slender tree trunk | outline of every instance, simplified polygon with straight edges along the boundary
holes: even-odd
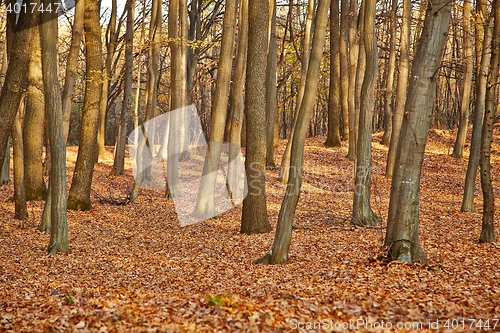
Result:
[[[244,90],[246,71],[248,40],[248,0],[241,0],[238,23],[238,38],[237,51],[233,79],[233,92],[231,98],[231,116],[229,156],[229,160],[227,176],[227,188],[230,198],[234,200],[238,200],[243,198],[244,189],[240,181],[241,165],[241,140],[244,110]]]
[[[277,54],[276,19],[276,0],[269,0],[269,37],[267,61],[266,86],[266,127],[267,131],[266,134],[267,138],[266,147],[266,167],[270,169],[275,169],[274,152],[275,141],[274,143],[275,119],[277,116]]]
[[[401,32],[401,39],[400,54],[398,62],[398,68],[399,70],[394,112],[393,113],[391,138],[390,140],[385,177],[388,178],[392,178],[394,170],[394,168],[403,118],[407,95],[408,81],[408,75],[410,68],[409,62],[410,40],[411,16],[411,5],[410,0],[403,0],[403,12]]]
[[[341,147],[339,126],[340,88],[341,82],[340,77],[340,54],[339,50],[340,40],[339,11],[339,0],[332,0],[330,6],[331,6],[330,11],[330,82],[328,102],[328,125],[327,138],[325,144],[328,147]]]
[[[109,84],[111,76],[111,70],[114,54],[116,50],[117,30],[116,32],[117,9],[117,0],[111,0],[111,11],[110,20],[107,29],[106,54],[101,97],[99,115],[99,122],[97,140],[98,158],[102,158],[104,152],[105,146],[106,116],[108,104],[108,100]]]
[[[4,86],[5,78],[7,72],[8,64],[8,51],[7,44],[10,44],[9,38],[10,40],[13,36],[12,35],[12,30],[7,23],[7,31],[6,33],[7,37],[7,41],[4,45],[2,61],[2,67],[0,73],[0,90]],[[10,181],[10,140],[7,139],[7,144],[6,151],[4,159],[0,161],[3,161],[2,166],[0,173],[0,184],[8,184]]]
[[[45,89],[45,106],[47,113],[51,159],[50,180],[49,188],[51,200],[50,210],[51,226],[51,234],[48,249],[48,254],[54,254],[58,252],[65,252],[69,251],[68,228],[66,205],[66,154],[63,129],[62,106],[61,95],[58,78],[57,47],[58,24],[56,11],[51,12],[46,11],[41,14],[43,23],[40,27],[40,31],[42,54],[43,77]],[[58,4],[53,0],[42,0],[45,8],[51,3],[53,8]],[[97,4],[85,8],[90,11],[93,10],[99,20]],[[92,40],[88,37],[87,42]],[[87,70],[92,69],[87,66]]]
[[[356,90],[357,70],[359,54],[359,36],[357,36],[358,6],[358,0],[351,0],[349,12],[349,69],[348,102],[348,127],[349,132],[348,151],[347,158],[352,161],[354,161],[356,157],[356,141],[357,137],[356,110],[355,102]]]
[[[85,0],[80,0],[76,2],[74,13],[74,19],[72,29],[72,34],[71,43],[66,66],[65,80],[62,95],[62,101],[64,136],[64,141],[66,144],[69,133],[69,129],[72,106],[73,106],[72,100],[74,96],[78,64],[78,60],[83,33],[83,24],[84,18]]]
[[[481,1],[478,6],[478,11],[482,14],[478,15],[480,21],[475,24],[482,26],[479,30],[484,30],[484,36],[482,46],[482,52],[479,71],[476,76],[476,84],[474,114],[472,134],[470,148],[470,152],[467,171],[465,179],[464,192],[461,209],[462,212],[475,212],[474,203],[474,190],[476,178],[480,160],[481,138],[483,118],[486,100],[487,83],[491,56],[492,23],[494,18],[486,19],[486,1]]]
[[[68,209],[75,210],[90,210],[92,206],[90,198],[90,193],[96,156],[97,142],[96,134],[98,130],[99,110],[102,88],[103,63],[102,56],[101,33],[99,10],[98,3],[91,1],[85,1],[84,29],[85,33],[86,73],[86,79],[81,131],[80,140],[76,164],[72,182],[67,202]]]
[[[23,146],[22,125],[21,114],[24,113],[24,101],[22,100],[20,104],[20,108],[16,117],[12,131],[13,145],[14,169],[14,191],[15,213],[15,219],[24,220],[27,218],[27,209],[25,185],[24,164]]]
[[[133,64],[133,44],[134,24],[135,0],[128,0],[126,9],[127,11],[127,26],[125,36],[125,58],[124,89],[122,106],[117,138],[113,167],[111,171],[111,175],[123,175],[124,169],[125,150],[127,141],[127,129],[132,107],[132,86]]]
[[[392,0],[391,11],[391,15],[389,24],[390,34],[390,51],[388,63],[387,76],[385,91],[384,114],[384,132],[382,140],[382,145],[388,145],[390,142],[392,127],[392,112],[394,105],[393,106],[394,79],[396,60],[397,27],[397,15],[398,0]]]
[[[7,141],[7,144],[6,151],[2,166],[0,178],[0,184],[6,184],[10,183],[10,141]]]
[[[349,1],[341,1],[340,33],[340,42],[339,46],[341,87],[342,130],[341,140],[346,142],[349,138],[349,89],[350,77],[349,79],[350,71],[348,47],[349,39]]]
[[[405,109],[405,116],[403,121],[396,159],[396,167],[392,180],[388,221],[385,240],[385,245],[389,247],[389,258],[404,262],[421,262],[425,263],[428,261],[419,242],[419,208],[421,171],[428,130],[432,119],[431,115],[435,99],[437,75],[445,45],[450,18],[451,4],[448,0],[437,0],[428,4],[423,30],[417,47],[412,69],[410,82]]]
[[[330,0],[319,0],[316,18],[315,30],[312,45],[311,55],[308,67],[306,83],[306,89],[302,103],[298,113],[298,117],[296,127],[292,141],[291,168],[290,176],[288,184],[286,188],[286,193],[280,210],[275,238],[271,250],[264,256],[253,263],[266,263],[277,264],[287,262],[292,233],[292,227],[293,219],[300,194],[302,182],[302,172],[304,157],[304,148],[306,136],[312,114],[318,86],[320,68],[326,36],[326,28],[328,21],[328,9],[330,4]]]
[[[280,174],[280,181],[285,184],[288,183],[291,151],[292,140],[294,133],[298,115],[298,112],[300,108],[304,94],[305,88],[308,64],[311,50],[311,38],[315,5],[315,0],[309,0],[307,11],[307,15],[303,48],[302,59],[301,76],[294,112],[292,127],[289,140],[288,140],[282,159]]]
[[[222,41],[217,76],[217,82],[215,98],[212,104],[212,114],[210,128],[210,136],[203,171],[203,175],[198,193],[197,204],[193,215],[201,219],[207,219],[216,216],[215,203],[215,194],[214,192],[219,168],[222,144],[224,139],[224,134],[229,96],[229,92],[231,77],[234,36],[236,28],[236,21],[238,9],[238,1],[231,1],[226,3],[226,8],[224,16]]]
[[[372,122],[375,97],[376,76],[378,68],[378,56],[376,40],[374,37],[375,33],[375,12],[376,0],[362,0],[365,2],[362,7],[364,10],[363,38],[364,40],[363,44],[367,65],[362,85],[361,92],[359,126],[359,131],[357,143],[356,173],[354,193],[353,214],[351,223],[358,225],[373,225],[382,221],[375,214],[372,209],[370,204],[371,188],[371,175],[372,157],[371,152],[372,130]]]
[[[470,26],[471,14],[471,0],[464,0],[463,13],[463,45],[464,53],[465,71],[463,79],[462,98],[461,96],[459,126],[452,156],[455,158],[462,158],[467,132],[469,121],[469,105],[472,87],[473,67],[473,56],[472,43],[473,43]]]
[[[494,196],[491,175],[491,146],[496,109],[496,101],[498,98],[498,86],[500,51],[500,0],[495,0],[493,4],[494,18],[494,27],[491,52],[491,62],[486,94],[486,105],[482,133],[482,139],[480,165],[481,184],[483,196],[483,204],[482,227],[481,234],[479,240],[480,243],[492,242],[496,241],[494,233]]]
[[[246,145],[246,154],[245,167],[248,185],[248,193],[243,202],[241,229],[241,233],[249,234],[264,233],[273,230],[267,217],[265,168],[266,160],[266,108],[264,104],[266,93],[265,86],[266,80],[269,4],[269,0],[256,0],[249,3],[249,17],[247,69],[245,91]]]

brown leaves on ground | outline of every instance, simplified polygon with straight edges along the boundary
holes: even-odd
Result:
[[[346,148],[330,149],[323,147],[324,137],[307,140],[303,188],[296,216],[289,263],[281,265],[251,265],[252,261],[263,255],[271,246],[275,233],[253,236],[239,235],[241,206],[214,219],[183,228],[178,225],[172,200],[163,198],[162,190],[143,190],[135,203],[120,206],[97,203],[97,195],[108,196],[110,187],[117,196],[133,184],[130,168],[126,176],[107,177],[113,160],[111,156],[97,165],[93,184],[94,208],[89,212],[68,212],[71,252],[52,256],[45,254],[49,236],[35,231],[43,206],[42,202],[29,203],[29,221],[13,220],[12,185],[3,186],[0,192],[0,329],[12,332],[181,332],[287,331],[310,328],[319,331],[421,331],[439,327],[440,331],[478,331],[477,324],[484,329],[488,318],[490,330],[500,330],[500,297],[500,258],[498,244],[477,244],[481,221],[481,200],[479,184],[477,188],[476,214],[459,212],[467,159],[455,160],[449,156],[453,133],[433,130],[424,163],[421,200],[421,243],[432,264],[425,266],[381,262],[375,258],[384,253],[381,248],[385,228],[360,228],[349,224],[353,193],[353,164],[345,159]],[[375,212],[386,220],[391,181],[383,178],[387,148],[374,142],[372,203]],[[284,190],[278,179],[279,170],[268,171],[268,207],[270,219],[275,226]],[[77,149],[71,146],[68,150],[69,182]],[[496,177],[498,157],[493,162]]]

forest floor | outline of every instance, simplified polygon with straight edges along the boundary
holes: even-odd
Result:
[[[142,189],[136,202],[125,205],[98,203],[99,196],[109,196],[109,189],[123,194],[133,181],[130,167],[124,176],[108,177],[112,162],[111,147],[107,157],[96,166],[93,185],[93,210],[86,212],[68,212],[70,253],[49,256],[46,251],[50,236],[36,231],[44,202],[29,202],[29,220],[13,220],[14,203],[7,201],[13,194],[12,184],[1,187],[0,197],[0,331],[13,332],[204,332],[265,332],[307,330],[318,332],[446,331],[453,332],[500,331],[500,252],[498,244],[479,244],[482,204],[479,177],[476,188],[476,213],[460,213],[463,182],[467,166],[467,158],[457,160],[450,157],[455,132],[431,130],[423,167],[420,214],[420,240],[430,265],[390,263],[380,261],[388,211],[390,181],[384,178],[387,147],[380,145],[380,134],[373,139],[372,209],[385,221],[379,228],[363,228],[349,224],[353,198],[353,164],[345,159],[347,148],[325,148],[321,137],[307,140],[303,188],[295,219],[289,262],[281,265],[253,265],[252,261],[264,255],[272,244],[274,233],[250,236],[239,234],[241,206],[210,220],[185,227],[179,225],[172,200],[163,198],[163,191]],[[278,181],[279,169],[267,171],[268,211],[271,223],[275,226],[285,187]],[[495,190],[499,194],[499,146],[497,141],[492,149]],[[68,183],[72,174],[77,148],[68,147]],[[279,161],[286,142],[282,141],[275,160]],[[496,228],[498,238],[500,227],[497,219]]]

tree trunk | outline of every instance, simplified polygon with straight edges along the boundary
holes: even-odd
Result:
[[[31,55],[28,76],[29,81],[25,112],[23,130],[24,175],[26,188],[26,200],[40,200],[44,198],[46,190],[43,179],[43,147],[44,131],[39,129],[44,123],[45,114],[43,78],[41,64],[40,38],[39,33],[36,29],[33,33]]]
[[[246,154],[245,167],[248,185],[248,193],[243,202],[241,229],[241,233],[249,234],[264,233],[272,230],[267,214],[266,197],[266,174],[265,170],[266,158],[266,107],[263,102],[266,96],[266,77],[269,4],[269,0],[256,0],[249,3],[249,18],[247,67],[245,93],[246,142]]]
[[[356,98],[356,87],[358,59],[359,55],[359,37],[356,32],[357,28],[358,14],[357,15],[358,7],[358,0],[351,0],[350,4],[349,15],[349,74],[348,97],[348,127],[349,132],[348,151],[347,158],[352,161],[354,161],[356,157],[357,124],[355,100]]]
[[[389,258],[403,262],[420,262],[424,263],[428,261],[419,242],[419,208],[421,171],[426,141],[432,117],[431,116],[435,98],[437,75],[445,45],[450,18],[451,4],[448,0],[437,0],[428,4],[423,30],[417,47],[412,69],[410,82],[399,144],[396,159],[396,167],[392,181],[387,230],[386,229],[385,245],[389,247]]]
[[[127,24],[125,36],[125,53],[124,88],[123,99],[117,138],[116,148],[114,156],[114,160],[113,167],[111,171],[111,175],[124,175],[124,167],[125,151],[127,140],[127,129],[132,107],[132,86],[133,64],[133,44],[134,24],[135,0],[128,0],[126,9],[127,11]]]
[[[267,138],[266,147],[266,167],[270,169],[275,169],[274,152],[275,141],[274,143],[275,119],[277,116],[277,54],[276,19],[276,0],[269,0],[269,33],[268,37],[269,41],[268,46],[267,62],[266,83],[266,134]]]
[[[500,58],[500,0],[495,0],[493,5],[494,9],[494,27],[491,52],[491,62],[486,94],[486,105],[482,133],[482,139],[480,165],[481,184],[483,196],[483,205],[482,228],[479,240],[480,243],[492,242],[496,241],[494,233],[494,196],[491,175],[491,145],[495,118],[496,102],[498,95],[499,62]]]
[[[43,23],[40,27],[40,31],[42,54],[42,59],[43,77],[45,89],[45,108],[47,112],[51,160],[50,179],[49,192],[50,190],[51,204],[50,216],[51,220],[51,234],[48,249],[48,254],[54,254],[58,252],[66,252],[69,250],[68,235],[68,228],[66,206],[66,154],[63,129],[62,106],[61,95],[58,78],[57,46],[58,24],[56,11],[51,12],[47,11],[41,13]],[[91,11],[99,20],[97,4],[86,6],[86,12]],[[54,0],[42,0],[45,8],[51,3],[54,8],[57,4]],[[88,38],[86,42],[91,42],[92,38]],[[92,70],[91,66],[86,70]],[[90,0],[85,3],[92,3]]]
[[[99,8],[97,3],[92,1],[85,1],[84,29],[85,33],[86,73],[86,79],[81,131],[78,153],[74,174],[67,202],[68,209],[75,210],[90,210],[92,207],[90,196],[91,186],[96,156],[97,142],[96,134],[98,130],[99,110],[102,87],[102,73],[103,67]],[[53,148],[51,145],[51,152]]]
[[[69,133],[69,129],[72,106],[73,106],[72,100],[75,92],[75,86],[78,64],[78,60],[83,33],[84,10],[85,8],[84,4],[85,0],[78,0],[74,10],[74,19],[72,29],[72,34],[71,43],[66,66],[65,80],[62,95],[63,125],[64,141],[66,144]]]
[[[484,27],[484,35],[482,48],[482,52],[479,70],[476,77],[476,85],[474,113],[472,135],[470,147],[470,152],[464,188],[464,192],[461,209],[462,212],[475,212],[474,203],[474,190],[476,178],[480,160],[481,140],[481,136],[487,86],[488,77],[491,55],[492,24],[493,17],[485,21],[480,18],[485,19],[487,14],[484,4],[486,2],[481,2],[477,8],[483,13],[477,16],[480,21],[476,24]]]
[[[340,103],[339,99],[340,95],[340,55],[339,51],[340,39],[339,12],[339,0],[332,0],[330,6],[331,6],[330,13],[330,82],[328,102],[328,125],[327,138],[325,144],[328,147],[341,147],[339,125],[339,111]]]
[[[403,0],[403,10],[401,34],[401,39],[400,54],[398,62],[398,70],[399,68],[398,81],[396,91],[394,112],[393,113],[391,138],[390,140],[385,177],[392,179],[396,157],[403,118],[407,95],[408,81],[408,75],[410,68],[409,61],[410,41],[411,19],[411,5],[410,0]]]
[[[348,48],[349,36],[349,1],[341,1],[340,33],[340,43],[339,47],[340,59],[341,94],[342,124],[342,133],[341,137],[342,141],[347,141],[349,137],[349,84],[350,80],[349,77],[350,73]]]
[[[4,159],[0,161],[2,161],[2,167],[0,173],[0,183],[1,185],[10,183],[10,140],[7,139],[7,144],[6,151]],[[0,73],[0,90],[4,84],[8,66],[8,52],[7,45],[9,42],[8,40],[12,37],[11,30],[7,35],[7,43],[4,43],[2,62],[2,67]]]
[[[385,91],[384,112],[384,132],[382,140],[382,145],[388,145],[390,142],[392,127],[393,94],[394,90],[394,79],[396,60],[397,27],[397,14],[398,0],[392,0],[390,22],[389,21],[390,37],[390,51],[388,63],[387,76]]]
[[[361,5],[364,10],[363,36],[363,44],[367,65],[363,80],[361,91],[359,126],[357,145],[356,173],[354,193],[353,214],[351,223],[358,225],[373,225],[381,222],[372,209],[370,204],[371,188],[371,173],[372,157],[371,152],[372,130],[372,122],[375,96],[376,76],[378,68],[378,56],[376,40],[374,37],[375,33],[375,12],[376,0],[363,0],[365,4]]]
[[[241,170],[241,141],[244,110],[244,90],[246,71],[248,40],[248,0],[241,0],[238,24],[238,38],[237,51],[233,79],[233,92],[231,98],[231,115],[229,155],[229,160],[227,176],[227,188],[230,199],[239,200],[243,198],[244,189],[239,181]]]
[[[212,114],[210,126],[210,135],[204,164],[203,173],[197,200],[197,204],[193,215],[201,219],[207,219],[217,215],[215,208],[215,188],[220,161],[222,144],[224,139],[224,133],[226,121],[232,66],[232,57],[234,50],[233,46],[236,27],[236,21],[238,9],[238,1],[231,1],[226,3],[226,8],[224,16],[220,57],[217,73],[217,81],[215,97],[212,104]]]
[[[469,105],[472,87],[473,67],[473,60],[472,39],[470,26],[471,14],[471,0],[464,0],[463,13],[463,45],[464,53],[465,71],[463,79],[463,84],[461,101],[460,106],[460,115],[458,131],[452,155],[455,158],[462,158],[467,132],[469,121]]]
[[[22,99],[20,104],[20,108],[16,117],[12,131],[13,145],[14,173],[14,191],[15,213],[15,219],[24,220],[27,218],[27,208],[26,199],[24,167],[23,140],[21,115],[24,111],[24,103]]]
[[[288,184],[286,188],[286,193],[280,210],[275,238],[271,250],[264,256],[253,263],[264,263],[277,264],[287,262],[292,233],[292,224],[297,204],[299,199],[302,182],[302,172],[304,157],[304,148],[306,136],[313,111],[319,80],[319,76],[320,68],[326,36],[326,28],[328,21],[328,9],[330,4],[330,0],[319,0],[315,24],[315,30],[312,45],[311,55],[307,71],[306,86],[306,90],[298,114],[296,128],[292,139],[291,170]]]
[[[307,10],[307,15],[303,48],[302,59],[302,63],[300,81],[294,112],[292,127],[289,139],[282,157],[282,160],[280,174],[280,181],[285,184],[288,182],[289,174],[291,151],[292,140],[294,133],[297,120],[298,114],[302,101],[304,95],[307,72],[311,49],[311,37],[315,5],[315,0],[309,0]]]

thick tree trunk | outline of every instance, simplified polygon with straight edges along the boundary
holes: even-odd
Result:
[[[410,40],[411,16],[411,5],[410,0],[403,0],[403,11],[401,33],[401,39],[400,54],[398,64],[399,73],[395,99],[395,104],[392,121],[392,129],[387,160],[385,178],[392,178],[393,174],[396,157],[403,118],[407,95],[408,81],[408,76],[410,68],[409,62]]]
[[[24,102],[21,100],[19,112],[16,117],[12,131],[13,145],[14,173],[14,191],[15,213],[15,219],[24,220],[27,218],[27,209],[25,185],[24,164],[23,144],[22,127],[21,115],[24,111]]]
[[[49,188],[51,201],[50,205],[51,233],[48,249],[48,254],[54,254],[58,252],[67,252],[69,249],[66,198],[66,154],[63,129],[62,106],[61,95],[58,78],[57,47],[57,39],[58,29],[57,12],[52,12],[46,11],[41,14],[43,23],[40,28],[42,55],[43,77],[45,89],[45,106],[47,113],[51,159],[50,180]],[[54,8],[58,3],[53,0],[42,0],[45,8],[50,2]],[[99,20],[97,8],[97,3],[94,6],[86,7],[89,11],[93,9]],[[86,41],[91,42],[90,37]],[[92,69],[87,66],[87,70]]]
[[[307,72],[306,85],[306,90],[298,114],[296,128],[292,139],[291,170],[288,184],[286,188],[286,193],[280,210],[275,238],[271,250],[264,256],[253,263],[264,263],[277,264],[287,262],[292,233],[292,224],[297,204],[299,199],[302,182],[302,172],[304,157],[304,148],[306,136],[312,114],[318,86],[320,68],[326,36],[326,28],[328,21],[328,9],[330,4],[330,0],[319,0],[315,24],[315,28],[310,59]]]
[[[330,16],[330,82],[328,102],[328,125],[327,138],[325,142],[325,146],[330,147],[341,147],[339,126],[340,88],[341,83],[340,68],[340,55],[339,51],[340,39],[339,12],[339,1],[336,0],[331,1]]]
[[[125,49],[124,92],[117,138],[113,167],[111,171],[111,175],[123,175],[124,169],[125,150],[127,141],[127,129],[132,107],[132,86],[133,64],[133,44],[134,24],[135,0],[128,0],[126,9],[127,11],[127,26],[125,36],[125,41],[126,45]]]
[[[269,36],[267,62],[266,85],[266,134],[267,138],[266,145],[266,168],[273,169],[275,168],[274,155],[275,140],[274,136],[275,128],[275,120],[277,116],[277,54],[276,19],[276,0],[269,0]]]
[[[361,92],[359,126],[357,145],[356,173],[354,193],[353,214],[351,223],[358,225],[373,225],[382,221],[375,214],[372,209],[370,204],[371,188],[371,171],[372,157],[371,152],[372,130],[372,123],[375,95],[376,76],[378,68],[378,56],[376,40],[374,37],[375,29],[375,10],[376,0],[362,0],[365,2],[362,7],[364,10],[363,38],[364,40],[363,45],[366,56],[366,61],[367,65],[362,85]]]
[[[68,209],[75,210],[90,210],[92,206],[90,198],[91,185],[96,157],[97,141],[96,134],[98,130],[99,111],[102,87],[103,63],[102,56],[101,33],[99,10],[98,4],[92,1],[85,1],[84,29],[85,33],[86,73],[86,79],[81,131],[78,153],[74,174],[67,202]],[[51,153],[53,148],[51,145]]]
[[[484,37],[483,39],[480,66],[476,78],[476,85],[474,113],[472,135],[470,147],[470,152],[467,171],[465,179],[464,192],[461,208],[461,212],[475,212],[474,203],[474,189],[480,160],[481,138],[483,118],[486,100],[487,83],[491,56],[491,50],[492,28],[493,18],[476,23],[484,27]],[[486,8],[481,3],[478,7],[483,13],[477,17],[487,18]]]
[[[392,181],[388,221],[385,240],[385,245],[389,247],[389,258],[403,262],[421,262],[425,263],[428,261],[419,242],[419,208],[421,171],[425,147],[435,98],[437,75],[445,45],[450,18],[451,4],[448,0],[437,0],[428,4],[423,30],[417,47],[411,74],[410,82],[401,133],[396,159],[396,166]]]
[[[387,146],[390,142],[392,127],[392,114],[393,106],[394,79],[396,60],[397,27],[397,14],[398,0],[392,0],[391,11],[391,15],[389,24],[390,36],[390,51],[388,63],[386,85],[385,90],[384,113],[384,134],[381,143]]]
[[[482,227],[479,242],[483,243],[496,241],[494,233],[494,196],[491,175],[491,146],[496,107],[496,101],[498,97],[498,83],[499,71],[500,49],[500,0],[494,0],[494,27],[491,52],[491,62],[486,94],[486,105],[482,133],[482,139],[480,165],[481,184],[483,196],[483,204]]]
[[[241,140],[244,110],[244,90],[246,71],[248,40],[248,0],[241,0],[238,23],[238,41],[233,80],[233,92],[231,98],[231,116],[229,156],[229,160],[227,178],[227,188],[230,198],[234,200],[239,200],[243,198],[244,189],[239,182],[241,170]]]
[[[469,121],[469,106],[472,87],[473,67],[473,53],[472,46],[473,40],[471,34],[470,24],[471,16],[471,0],[464,0],[463,13],[463,46],[464,52],[465,72],[463,78],[462,96],[461,96],[459,125],[456,139],[452,155],[455,158],[462,158],[467,132]]]
[[[80,0],[76,2],[74,13],[74,19],[72,29],[72,35],[70,49],[68,55],[66,66],[65,80],[62,95],[63,125],[64,141],[66,144],[68,138],[71,113],[73,104],[72,100],[75,92],[75,86],[78,64],[78,60],[83,33],[83,27],[85,4],[84,5],[85,0]]]
[[[217,82],[215,98],[212,104],[212,114],[210,128],[210,135],[204,164],[203,173],[197,200],[197,204],[193,215],[201,219],[206,219],[216,216],[215,203],[215,189],[220,160],[222,144],[224,139],[224,133],[226,121],[232,66],[232,61],[234,38],[238,8],[238,1],[226,2],[226,10],[224,15],[222,39],[219,64],[217,74]]]
[[[264,103],[266,92],[265,86],[266,80],[269,3],[268,0],[256,0],[249,3],[249,18],[248,47],[245,102],[246,134],[246,154],[245,167],[248,185],[248,193],[243,202],[241,229],[241,233],[252,234],[268,232],[272,230],[267,214],[266,195],[266,174],[265,170],[266,158],[266,108]]]

